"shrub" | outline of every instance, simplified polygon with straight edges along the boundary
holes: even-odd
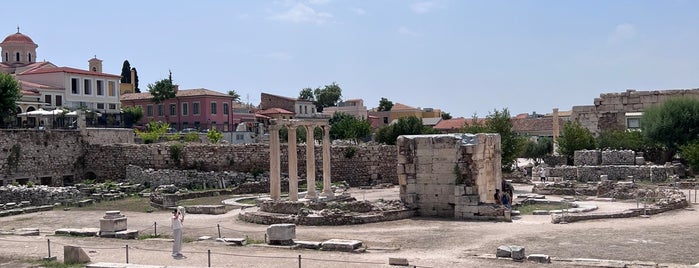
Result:
[[[697,140],[692,143],[682,146],[680,148],[681,155],[683,159],[687,160],[688,165],[690,166],[695,173],[699,172],[699,140]]]
[[[175,165],[179,166],[181,162],[181,159],[184,146],[182,143],[177,142],[171,145],[170,145],[169,149],[170,159],[172,159],[175,163]]]
[[[217,143],[221,140],[223,136],[221,132],[216,130],[217,129],[211,129],[211,130],[207,132],[207,137],[210,142],[215,144],[216,143]]]
[[[345,157],[349,159],[353,158],[355,156],[357,149],[356,147],[348,147],[345,152]]]
[[[185,142],[196,142],[200,141],[198,133],[194,132],[190,132],[186,134],[185,134],[184,138]]]

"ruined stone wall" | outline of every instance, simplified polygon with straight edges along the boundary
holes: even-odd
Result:
[[[22,184],[33,183],[31,184],[62,185],[64,180],[70,181],[81,173],[81,167],[84,162],[81,157],[84,152],[84,144],[78,131],[48,130],[44,131],[28,130],[0,130],[0,185],[9,185],[16,181]]]
[[[598,150],[578,150],[574,152],[574,160],[573,162],[575,166],[596,166],[600,165],[601,161],[601,152]]]
[[[150,187],[155,188],[161,185],[174,185],[179,188],[200,189],[208,189],[213,188],[220,189],[239,185],[247,181],[256,181],[255,177],[249,173],[232,171],[208,172],[201,172],[194,170],[180,170],[160,169],[162,170],[147,169],[129,164],[126,168],[125,180],[132,184],[142,184]]]
[[[601,165],[635,165],[635,152],[631,150],[605,150],[601,152]]]
[[[569,166],[548,168],[549,177],[559,177],[571,180],[577,180],[583,182],[600,181],[600,175],[607,175],[608,180],[627,180],[631,176],[636,180],[665,181],[671,176],[676,174],[675,167],[671,166],[653,166],[647,165],[641,166],[619,165],[608,165],[604,166]]]
[[[487,210],[480,207],[481,203],[494,203],[493,196],[495,188],[500,188],[502,178],[501,169],[501,159],[500,136],[496,134],[445,134],[443,135],[412,135],[399,137],[397,142],[398,150],[398,176],[401,200],[410,208],[416,209],[418,215],[427,216],[470,218],[482,215],[487,211],[491,214],[499,214],[491,209]]]
[[[116,128],[85,128],[85,134],[83,137],[84,141],[90,144],[104,144],[127,143],[134,143],[135,134],[132,129]]]
[[[88,165],[87,170],[94,173],[99,177],[118,180],[126,177],[126,166],[132,165],[159,170],[164,169],[194,169],[212,171],[227,171],[260,172],[269,170],[269,148],[267,144],[224,145],[220,144],[216,145],[185,143],[178,166],[170,156],[172,142],[159,144],[129,144],[91,145],[87,147],[86,161]],[[352,186],[369,185],[377,183],[390,183],[397,184],[397,177],[395,172],[396,156],[395,146],[378,145],[376,146],[332,146],[331,151],[331,175],[332,181],[346,181]],[[301,145],[297,147],[298,165],[298,171],[301,178],[305,178],[306,166],[305,146]],[[315,146],[316,172],[317,179],[322,177],[322,146]],[[286,145],[281,145],[281,164],[282,172],[288,172],[288,151]],[[186,173],[179,174],[177,178],[186,177]]]
[[[586,106],[574,106],[572,110],[571,119],[579,122],[585,127],[594,133],[599,133],[607,130],[626,129],[625,112],[641,112],[654,105],[659,104],[671,98],[687,97],[699,99],[699,89],[683,89],[681,90],[665,90],[643,91],[630,90],[620,93],[610,93],[600,94],[600,97],[594,99],[594,105]]]
[[[24,201],[29,201],[29,204],[33,206],[44,205],[52,205],[55,203],[60,203],[64,202],[69,203],[73,203],[83,198],[85,196],[81,192],[74,187],[59,187],[35,186],[30,188],[23,186],[15,186],[9,185],[0,187],[0,204],[14,203],[19,204]]]

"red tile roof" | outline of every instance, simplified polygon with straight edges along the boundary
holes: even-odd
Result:
[[[184,97],[205,96],[210,96],[229,97],[232,99],[233,97],[227,94],[202,88],[192,89],[178,90],[176,97]],[[153,97],[150,93],[146,92],[140,93],[129,93],[121,95],[121,100],[129,100],[150,99]]]
[[[0,44],[31,44],[36,45],[33,40],[29,37],[25,35],[18,32],[17,33],[7,36]]]
[[[30,82],[21,80],[19,80],[20,83],[22,88],[25,89],[32,89],[30,88],[39,89],[49,89],[62,90],[64,89],[52,87],[50,86],[37,83]]]
[[[391,111],[400,110],[418,110],[415,108],[404,104],[398,103],[396,103],[392,106]]]
[[[293,115],[295,113],[279,108],[271,108],[261,111],[257,112],[257,114],[265,115],[274,114],[289,114]]]
[[[433,128],[437,130],[454,130],[459,129],[465,125],[466,121],[466,119],[462,117],[458,117],[460,118],[455,118],[444,120],[439,121]]]
[[[69,73],[85,75],[90,75],[106,77],[115,78],[119,78],[122,76],[110,74],[95,72],[84,70],[68,67],[58,67],[56,68],[37,68],[31,69],[21,73],[20,75],[40,74],[61,72],[64,73]]]

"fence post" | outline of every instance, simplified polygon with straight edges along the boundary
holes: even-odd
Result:
[[[299,253],[298,258],[298,267],[301,268],[301,256]]]
[[[126,262],[128,265],[129,261],[129,247],[127,243],[126,245]]]
[[[154,236],[158,237],[157,236],[157,222],[154,222]]]
[[[51,259],[51,246],[50,239],[47,239],[48,247],[48,258]]]
[[[208,258],[208,267],[211,267],[211,250],[209,249],[207,250]]]
[[[218,238],[221,238],[220,224],[217,224],[218,234]]]

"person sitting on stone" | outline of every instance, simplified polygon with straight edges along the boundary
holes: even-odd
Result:
[[[501,189],[495,189],[494,200],[495,198],[495,203],[499,205],[502,205],[502,196],[500,190]]]
[[[508,210],[511,209],[511,199],[510,195],[505,192],[505,193],[502,194],[501,203],[504,207],[508,209]]]

